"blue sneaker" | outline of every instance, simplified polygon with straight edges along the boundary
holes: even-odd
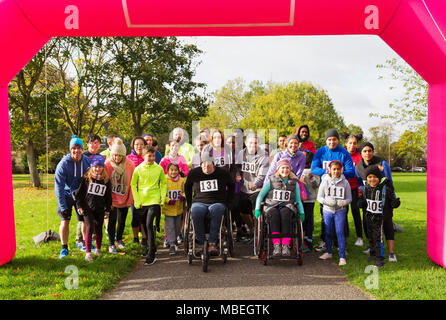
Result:
[[[69,251],[67,250],[69,249],[62,249],[59,256],[59,259],[61,259],[67,256],[68,256]]]
[[[85,244],[83,244],[81,250],[82,251],[86,252],[84,251],[86,251],[86,247]],[[95,251],[95,247],[92,243],[91,247],[91,251],[94,252]]]

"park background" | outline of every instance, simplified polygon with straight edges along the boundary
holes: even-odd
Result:
[[[366,140],[376,144],[376,154],[386,159],[391,166],[410,171],[415,167],[426,165],[427,85],[412,69],[378,38],[367,36],[339,36],[335,37],[145,38],[53,38],[14,79],[9,86],[11,134],[13,157],[14,200],[17,236],[17,253],[15,259],[0,270],[1,299],[83,299],[98,298],[134,268],[139,257],[137,247],[97,264],[82,267],[83,290],[66,291],[63,284],[66,275],[55,258],[60,244],[52,243],[36,247],[31,237],[47,229],[58,230],[52,171],[67,152],[70,135],[75,134],[84,139],[91,132],[103,137],[111,133],[120,134],[130,152],[129,143],[134,136],[147,132],[157,137],[162,152],[172,129],[178,126],[186,129],[191,137],[193,121],[200,121],[200,127],[227,129],[240,128],[266,131],[265,139],[268,143],[268,129],[276,129],[278,134],[292,134],[301,123],[310,125],[310,137],[318,147],[322,147],[324,131],[331,127],[354,134],[363,133]],[[396,191],[403,204],[396,212],[394,220],[406,230],[397,236],[395,244],[399,262],[388,266],[380,278],[380,289],[371,293],[382,299],[440,299],[446,296],[440,284],[445,275],[444,270],[431,262],[426,253],[426,174],[402,173],[395,176]],[[348,265],[344,270],[352,283],[364,289],[365,266],[359,249],[352,248]],[[83,257],[80,251],[74,261],[81,263]],[[319,216],[315,214],[317,236]]]

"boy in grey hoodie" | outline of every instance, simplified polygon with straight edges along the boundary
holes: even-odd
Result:
[[[341,162],[337,160],[333,160],[328,165],[330,172],[322,177],[322,181],[318,193],[317,199],[323,206],[323,216],[326,229],[326,243],[327,251],[319,258],[324,260],[332,258],[333,223],[335,226],[338,242],[340,255],[339,265],[346,265],[346,260],[345,247],[346,243],[344,233],[343,231],[346,218],[346,210],[352,199],[350,185],[342,173],[343,166]]]

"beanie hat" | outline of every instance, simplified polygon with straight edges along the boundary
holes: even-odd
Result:
[[[324,140],[326,140],[330,137],[337,137],[335,138],[339,139],[339,135],[336,129],[328,129],[325,134]]]
[[[299,139],[297,135],[291,134],[293,135],[291,135],[287,138],[286,145],[288,145],[291,140],[296,139],[298,142],[299,140]]]
[[[152,137],[152,135],[148,133],[144,133],[143,135],[142,133],[142,138],[146,138],[144,137],[148,136]]]
[[[126,156],[126,148],[121,139],[116,137],[111,147],[111,154]]]
[[[82,140],[77,136],[76,135],[72,135],[72,137],[70,141],[70,149],[75,145],[79,145],[83,148],[82,149],[84,148]]]
[[[374,147],[372,143],[368,142],[364,142],[360,145],[359,152],[362,152],[362,149],[368,146],[369,147],[374,151]]]
[[[103,156],[99,155],[95,155],[91,157],[91,162],[90,166],[92,167],[95,166],[99,166],[104,167],[105,162],[105,158]]]
[[[209,152],[203,152],[201,156],[201,163],[206,162],[212,162],[212,163],[214,162],[214,158],[213,157]]]
[[[375,175],[378,179],[380,179],[382,178],[382,174],[380,170],[377,165],[372,165],[366,168],[366,176],[369,176],[371,174]]]
[[[291,165],[289,160],[287,159],[281,159],[281,160],[277,162],[277,170],[279,170],[281,166],[286,165],[290,167],[291,169]]]

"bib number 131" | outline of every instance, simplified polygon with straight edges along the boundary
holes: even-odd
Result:
[[[215,179],[211,180],[200,181],[200,190],[201,192],[205,192],[218,191],[218,181]]]

